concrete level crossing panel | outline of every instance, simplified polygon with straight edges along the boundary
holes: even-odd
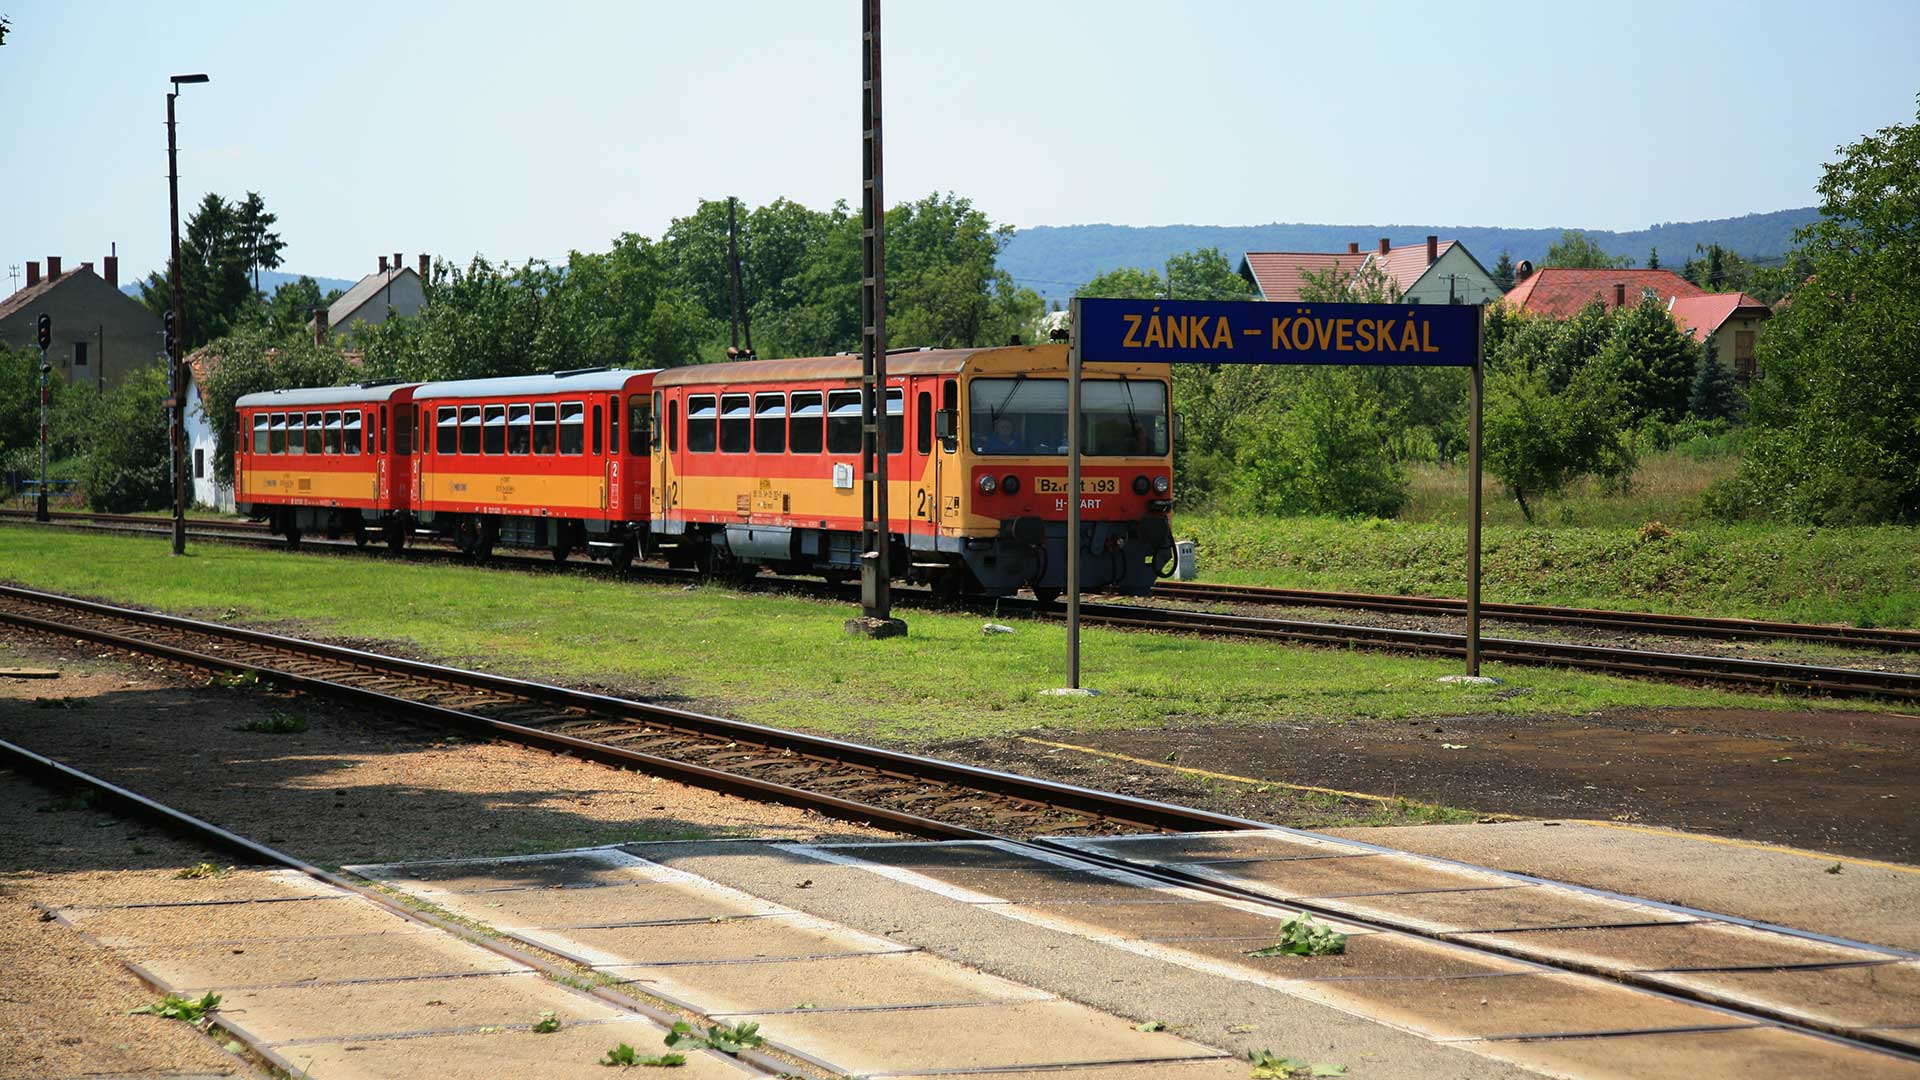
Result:
[[[740,1080],[749,1076],[765,1080],[766,1074],[714,1052],[690,1052],[687,1063],[679,1068],[631,1070],[601,1067],[598,1063],[614,1046],[625,1042],[642,1055],[667,1054],[661,1027],[635,1017],[623,1022],[565,1027],[551,1034],[536,1034],[523,1030],[469,1032],[398,1039],[342,1040],[277,1048],[273,1054],[290,1075],[326,1080],[394,1080],[401,1077],[430,1077],[436,1080],[599,1080],[633,1072],[659,1073],[674,1080]]]

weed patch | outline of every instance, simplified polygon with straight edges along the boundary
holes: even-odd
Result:
[[[1322,924],[1315,923],[1310,915],[1292,917],[1281,924],[1281,939],[1273,945],[1247,952],[1249,957],[1264,958],[1284,955],[1307,956],[1337,955],[1345,952],[1348,935],[1337,932]]]
[[[282,710],[273,710],[268,716],[254,719],[240,726],[238,730],[266,734],[292,734],[308,731],[309,723],[304,715]]]
[[[210,991],[199,999],[186,998],[167,993],[158,1003],[130,1010],[129,1015],[153,1015],[168,1019],[180,1020],[197,1025],[203,1023],[211,1012],[217,1010],[221,996]]]
[[[630,1044],[620,1043],[614,1048],[608,1051],[599,1064],[603,1066],[629,1068],[638,1066],[675,1067],[684,1065],[686,1061],[685,1055],[677,1053],[670,1053],[654,1056],[642,1056]]]

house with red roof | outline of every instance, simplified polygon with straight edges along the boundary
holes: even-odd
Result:
[[[1505,302],[1518,310],[1557,319],[1568,319],[1596,300],[1611,309],[1636,306],[1644,302],[1659,302],[1671,315],[1678,326],[1700,343],[1712,340],[1721,363],[1728,364],[1742,381],[1750,381],[1755,374],[1754,347],[1761,324],[1773,314],[1766,304],[1743,293],[1708,293],[1677,274],[1663,269],[1589,268],[1546,267],[1526,274],[1526,263],[1521,264],[1524,276],[1506,295]]]
[[[1298,302],[1309,272],[1317,276],[1332,270],[1346,283],[1377,273],[1397,289],[1403,302],[1418,304],[1469,304],[1497,302],[1503,294],[1493,278],[1463,244],[1428,235],[1424,247],[1392,248],[1389,238],[1380,239],[1377,250],[1362,253],[1357,243],[1350,243],[1345,253],[1295,252],[1248,252],[1243,255],[1239,273],[1252,285],[1258,298],[1278,302]]]

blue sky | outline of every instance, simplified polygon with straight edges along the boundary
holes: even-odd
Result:
[[[1628,228],[1812,204],[1820,165],[1864,132],[1913,119],[1920,82],[1920,3],[1496,3],[1152,3],[1121,0],[890,0],[885,15],[887,193],[891,202],[951,189],[1009,224],[1249,224],[1282,221]],[[57,252],[73,265],[119,246],[126,277],[163,263],[166,241],[164,98],[169,73],[207,71],[213,82],[187,88],[180,102],[182,202],[258,189],[279,216],[288,270],[357,278],[384,252],[563,258],[570,249],[602,250],[622,230],[654,236],[701,197],[792,198],[815,207],[859,197],[858,7],[852,0],[685,4],[629,2],[318,4],[4,0],[13,29],[0,53],[6,151],[0,175],[0,271]]]

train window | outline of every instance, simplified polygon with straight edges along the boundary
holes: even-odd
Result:
[[[787,412],[785,395],[778,393],[758,394],[755,398],[753,436],[753,448],[756,453],[780,454],[785,452],[786,420]]]
[[[922,390],[918,395],[915,425],[916,429],[916,452],[922,455],[929,454],[932,448],[933,420],[932,394]]]
[[[679,420],[680,404],[678,400],[672,400],[667,403],[667,444],[669,452],[677,452],[679,448]]]
[[[556,408],[553,402],[534,404],[534,419],[532,452],[537,455],[555,453],[556,435],[555,426]]]
[[[477,455],[481,452],[482,436],[482,410],[480,406],[464,406],[459,408],[459,429],[458,452],[463,455]]]
[[[611,452],[617,457],[621,444],[621,400],[619,396],[615,395],[609,397],[608,404],[610,425],[608,447]]]
[[[388,432],[388,411],[386,406],[382,405],[378,412],[378,453],[387,453]],[[371,425],[373,419],[373,415],[370,411],[368,419]],[[373,452],[370,438],[369,452]]]
[[[861,434],[862,411],[861,402],[861,392],[857,390],[832,391],[828,396],[827,437],[827,449],[829,453],[838,454],[860,453],[862,449]]]
[[[323,414],[319,412],[308,412],[306,416],[305,439],[305,452],[310,455],[317,455],[323,453]]]
[[[322,453],[337,455],[342,452],[342,414],[336,410],[324,413]]]
[[[689,452],[702,453],[715,451],[717,443],[717,409],[716,398],[710,395],[690,396],[687,400],[687,417],[686,428],[687,448]]]
[[[450,455],[457,453],[458,424],[457,411],[453,406],[439,407],[436,429],[435,454]]]
[[[256,414],[253,419],[253,441],[252,452],[256,454],[270,453],[270,420],[268,414]]]
[[[744,394],[734,395],[722,395],[720,411],[720,450],[726,453],[747,453],[751,448],[751,425],[749,396]]]
[[[644,395],[638,395],[629,399],[630,403],[628,454],[637,457],[645,457],[649,451],[650,429],[651,425],[650,398]]]
[[[500,455],[506,452],[507,435],[506,405],[487,405],[483,407],[482,436],[482,453],[489,455]]]
[[[664,415],[663,402],[663,393],[657,390],[652,393],[652,406],[651,415],[656,423],[650,426],[648,452],[659,449],[662,444],[662,438],[658,426],[658,419]]]
[[[793,392],[791,399],[791,418],[789,424],[789,449],[791,453],[818,454],[822,448],[824,408],[822,402],[822,395],[819,391]]]
[[[591,446],[590,453],[595,456],[603,454],[603,407],[596,403],[592,409],[591,436]]]
[[[413,408],[399,408],[395,413],[393,438],[395,454],[406,456],[413,454],[412,436],[413,426]]]
[[[560,402],[559,415],[558,448],[562,455],[582,455],[585,449],[585,407],[583,402]]]
[[[507,441],[507,453],[515,455],[524,455],[530,451],[532,439],[532,406],[525,404],[509,404],[508,408]]]
[[[268,454],[284,454],[287,448],[286,425],[287,421],[285,413],[276,413],[271,416],[269,424],[269,435]]]
[[[887,443],[887,453],[891,455],[900,454],[904,447],[904,428],[905,424],[904,389],[888,389],[885,396]]]
[[[355,410],[345,414],[342,444],[343,452],[349,455],[357,455],[361,452],[362,440],[362,412]]]

